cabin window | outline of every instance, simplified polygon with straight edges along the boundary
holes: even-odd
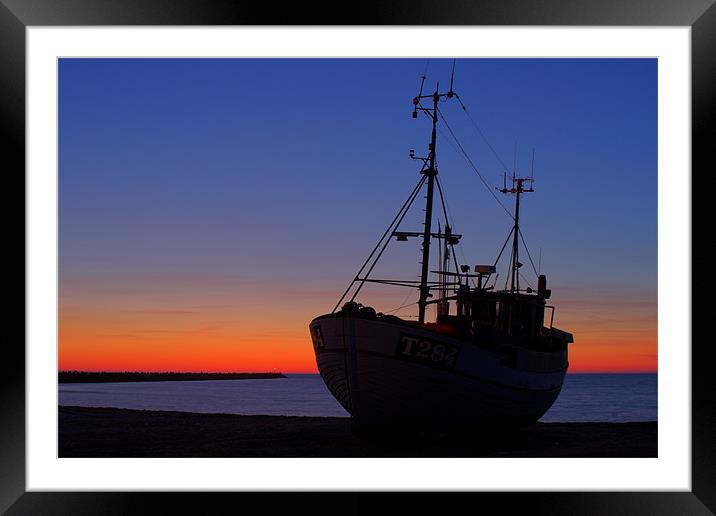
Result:
[[[495,326],[499,329],[504,329],[506,325],[507,310],[507,306],[501,301],[497,301],[495,309],[496,311]]]

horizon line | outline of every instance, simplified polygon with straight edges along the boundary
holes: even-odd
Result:
[[[141,374],[169,374],[173,373],[182,374],[304,374],[321,375],[316,371],[282,371],[278,370],[268,371],[264,370],[260,371],[188,371],[184,370],[180,371],[174,370],[94,370],[69,369],[58,370],[58,373],[86,373],[101,374],[105,373],[112,374],[122,373]],[[566,375],[573,374],[658,374],[658,370],[636,370],[632,371],[618,370],[596,370],[594,371],[567,371]]]

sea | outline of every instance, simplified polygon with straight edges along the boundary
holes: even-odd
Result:
[[[347,413],[331,395],[318,374],[288,374],[286,378],[269,379],[101,383],[68,383],[59,385],[58,403],[65,406],[102,407],[204,413],[222,413],[252,415],[348,417]],[[657,420],[657,374],[568,374],[561,393],[552,408],[540,419],[544,422],[621,422]]]

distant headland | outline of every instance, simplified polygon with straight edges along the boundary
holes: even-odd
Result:
[[[58,371],[58,383],[92,383],[170,381],[230,380],[287,378],[281,372],[247,373],[218,373],[196,372],[94,372],[72,371]]]

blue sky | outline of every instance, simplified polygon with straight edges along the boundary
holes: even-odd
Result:
[[[209,274],[252,282],[244,293],[265,292],[267,299],[283,290],[309,291],[306,314],[329,310],[419,177],[417,162],[408,159],[409,148],[424,156],[429,138],[429,122],[410,117],[421,74],[427,73],[426,92],[449,82],[451,59],[61,59],[59,66],[60,277],[64,299],[96,306],[99,294],[135,282],[147,286],[163,275],[193,277]],[[541,247],[542,271],[547,273],[557,301],[620,298],[646,302],[655,312],[657,257],[657,61],[653,59],[461,59],[457,61],[454,87],[502,160],[512,168],[515,144],[518,173],[527,175],[533,147],[535,152],[535,193],[527,195],[522,205],[523,231],[536,262]],[[510,219],[448,141],[444,129],[438,137],[438,165],[456,231],[464,235],[460,260],[471,264],[492,262],[509,230]],[[501,184],[503,168],[455,101],[441,104],[441,110],[487,182]],[[383,271],[418,274],[418,241],[389,248]],[[422,213],[417,208],[402,228],[419,230]],[[208,303],[213,291],[208,287],[196,297]]]

